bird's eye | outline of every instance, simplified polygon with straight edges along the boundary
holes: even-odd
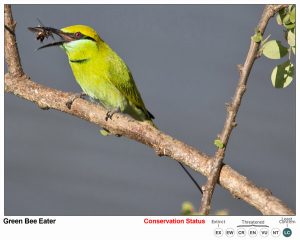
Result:
[[[76,32],[75,35],[76,38],[78,39],[82,37],[82,34],[80,32]]]

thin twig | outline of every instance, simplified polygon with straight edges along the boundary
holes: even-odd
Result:
[[[259,47],[259,43],[251,41],[249,50],[247,55],[243,66],[238,65],[238,69],[240,74],[240,78],[234,95],[231,103],[227,105],[227,116],[224,125],[223,129],[219,137],[224,146],[223,148],[218,148],[213,159],[214,159],[210,173],[208,177],[207,182],[203,188],[203,194],[200,209],[200,213],[204,215],[208,215],[210,210],[212,197],[217,180],[218,181],[224,158],[226,149],[231,133],[233,129],[236,125],[236,118],[241,102],[243,96],[246,90],[246,86],[248,78],[252,68],[253,64],[257,57]],[[257,27],[258,30],[263,34],[270,19],[272,17],[281,9],[288,5],[266,5],[262,14],[261,18]]]
[[[75,100],[70,110],[65,104],[74,93],[68,93],[46,87],[32,81],[24,75],[19,77],[12,74],[10,68],[14,68],[14,58],[15,50],[8,48],[5,52],[9,73],[5,74],[5,92],[10,93],[35,103],[42,109],[53,109],[67,113],[103,127],[112,133],[124,136],[151,147],[160,156],[167,156],[190,167],[194,170],[208,177],[213,162],[211,158],[198,150],[182,142],[171,137],[151,126],[134,120],[122,114],[116,113],[111,120],[105,121],[107,110],[100,106],[80,98]],[[234,196],[243,200],[257,209],[266,215],[294,215],[294,212],[290,209],[280,200],[272,195],[270,191],[257,187],[245,177],[239,174],[228,165],[224,165],[221,170],[220,174],[219,183]],[[5,39],[10,42],[10,37]],[[14,43],[13,48],[17,47]]]

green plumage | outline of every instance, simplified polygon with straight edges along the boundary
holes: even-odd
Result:
[[[152,114],[148,112],[146,108],[129,69],[122,59],[102,40],[94,30],[89,27],[80,25],[71,26],[60,30],[67,33],[81,33],[84,37],[78,40],[71,41],[63,44],[62,46],[68,56],[70,65],[76,80],[84,92],[89,96],[100,101],[108,110],[119,110],[128,114],[137,120],[142,121],[147,121],[152,124],[151,118],[154,118]]]

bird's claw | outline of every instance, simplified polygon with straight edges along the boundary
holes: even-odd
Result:
[[[113,111],[108,111],[106,114],[105,120],[108,121],[108,119],[111,119],[112,121],[112,117],[114,113]]]
[[[109,110],[106,114],[105,120],[108,121],[108,119],[111,119],[112,121],[112,117],[115,113],[120,112],[120,110],[118,107],[117,109],[111,110]]]

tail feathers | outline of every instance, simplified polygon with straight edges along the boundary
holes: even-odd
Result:
[[[138,110],[142,112],[141,116],[142,115],[143,115],[142,118],[146,118],[148,120],[155,119],[154,115],[145,108],[145,106],[136,106],[135,104],[135,106]],[[139,120],[138,118],[137,120]]]
[[[147,110],[146,110],[150,118],[151,119],[155,119],[154,115],[150,112]]]
[[[152,126],[156,128],[157,128],[155,124],[153,123],[152,119],[155,119],[154,115],[146,109],[144,109],[144,113],[146,116],[145,115],[146,119],[143,121],[146,122]]]

